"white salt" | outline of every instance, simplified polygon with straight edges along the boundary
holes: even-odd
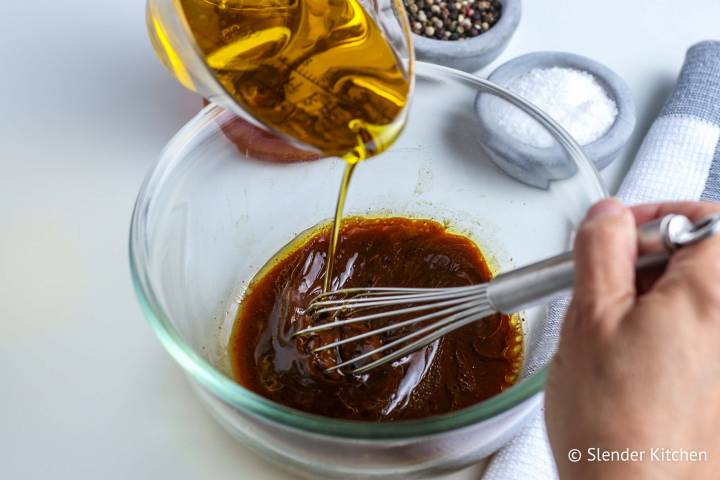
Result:
[[[598,139],[610,129],[617,115],[617,106],[593,75],[586,72],[569,68],[554,67],[544,69],[536,68],[512,80],[506,87],[510,90],[536,105],[558,122],[583,146]],[[555,142],[546,129],[518,108],[503,101],[498,107],[497,120],[500,126],[509,134],[524,143],[538,147],[551,147]]]

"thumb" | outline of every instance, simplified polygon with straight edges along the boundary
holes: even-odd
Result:
[[[572,317],[578,322],[601,325],[610,328],[617,325],[634,303],[635,297],[635,263],[637,255],[637,234],[633,215],[629,209],[615,199],[607,199],[596,204],[591,208],[576,235],[574,253],[576,276],[572,306],[576,314]]]

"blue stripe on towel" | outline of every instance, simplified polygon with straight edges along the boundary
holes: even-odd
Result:
[[[720,202],[720,142],[718,143],[715,150],[713,161],[710,168],[708,178],[703,192],[701,196],[701,200],[709,201]]]
[[[694,45],[687,51],[686,58],[680,73],[676,87],[663,109],[660,115],[681,115],[695,117],[720,127],[720,41],[704,41]],[[720,201],[720,141],[716,147],[706,183],[701,199],[709,201]]]
[[[687,52],[685,61],[678,79],[677,86],[663,108],[661,115],[686,115],[696,117],[720,126],[720,41],[703,41],[692,46]]]

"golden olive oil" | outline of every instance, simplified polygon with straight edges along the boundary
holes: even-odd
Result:
[[[381,152],[393,142],[402,129],[403,111],[408,99],[409,83],[401,62],[374,20],[361,6],[358,0],[180,0],[187,23],[209,67],[232,98],[254,117],[274,129],[313,147],[330,156],[340,156],[353,163]]]
[[[383,151],[393,143],[405,125],[404,109],[408,101],[410,83],[401,61],[374,20],[356,0],[180,0],[187,23],[208,66],[231,97],[255,118],[272,128],[315,148],[327,156],[339,156],[347,161],[337,201],[327,262],[324,289],[328,290],[348,186],[356,163]]]

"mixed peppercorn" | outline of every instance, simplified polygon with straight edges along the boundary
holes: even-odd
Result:
[[[502,10],[502,5],[499,0],[464,0],[460,1],[446,0],[402,0],[408,13],[411,28],[414,33],[433,39],[444,40],[462,40],[475,37],[487,31],[499,20]]]

